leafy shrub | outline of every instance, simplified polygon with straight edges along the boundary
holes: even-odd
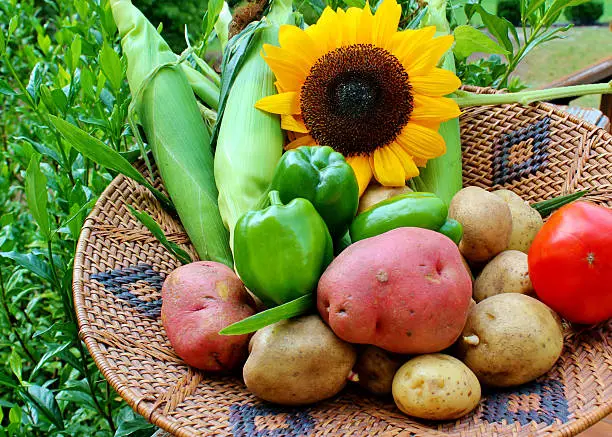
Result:
[[[599,0],[594,0],[572,7],[566,8],[565,13],[566,18],[576,25],[594,25],[603,14],[604,10],[603,2]]]
[[[203,16],[208,4],[208,0],[191,0],[169,1],[147,0],[133,0],[133,4],[139,8],[156,27],[161,22],[163,27],[162,35],[174,51],[178,53],[182,52],[186,46],[184,34],[185,34],[185,24],[191,35],[199,35],[201,28]]]
[[[520,0],[500,0],[498,4],[497,11],[497,16],[504,18],[517,27],[521,22]]]

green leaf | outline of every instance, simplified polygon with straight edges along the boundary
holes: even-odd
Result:
[[[44,156],[52,159],[58,163],[58,164],[63,165],[63,162],[58,152],[50,148],[27,137],[22,136],[14,137],[15,141],[16,140],[24,141],[28,143],[39,153]]]
[[[111,84],[111,85],[115,91],[119,90],[121,86],[123,78],[123,72],[121,62],[119,55],[115,52],[111,46],[106,43],[104,43],[100,52],[99,57],[100,66],[104,74]]]
[[[38,62],[34,67],[30,75],[29,81],[26,87],[27,92],[35,103],[38,101],[40,87],[42,83],[43,69],[44,66],[42,62]]]
[[[56,345],[47,350],[47,352],[40,358],[38,363],[32,371],[30,375],[31,380],[35,374],[48,362],[57,355],[69,347],[70,347],[70,343],[65,343],[63,344]]]
[[[58,429],[63,431],[64,427],[64,423],[59,406],[52,392],[48,389],[44,387],[36,385],[30,385],[25,392],[22,392],[22,395],[26,400],[33,407]]]
[[[11,424],[20,424],[22,419],[22,410],[17,404],[10,409],[9,414],[9,420]]]
[[[233,324],[221,330],[218,334],[225,335],[240,335],[254,332],[264,327],[280,321],[301,315],[306,313],[312,309],[314,305],[314,297],[311,293],[289,302],[256,314]]]
[[[48,265],[37,256],[32,253],[25,254],[14,251],[9,252],[0,252],[0,257],[11,259],[19,265],[25,268],[36,275],[50,282],[53,281],[51,272]]]
[[[204,15],[203,21],[206,23],[204,27],[204,34],[201,38],[205,41],[207,41],[214,28],[214,26],[218,19],[224,4],[224,0],[209,0],[207,9]]]
[[[44,236],[49,240],[50,232],[50,223],[47,208],[47,198],[48,194],[47,187],[47,180],[43,173],[40,171],[39,156],[35,153],[31,159],[26,172],[25,181],[25,192],[28,205],[30,212],[35,220]]]
[[[152,431],[155,427],[149,423],[141,416],[136,413],[129,407],[125,405],[119,412],[116,418],[117,429],[113,437],[146,437],[150,436]]]
[[[130,178],[148,188],[165,207],[171,208],[171,203],[167,197],[156,189],[124,158],[117,152],[107,146],[101,141],[68,122],[51,115],[49,117],[52,123],[64,138],[77,150],[84,156],[104,167],[114,170]]]
[[[14,91],[6,81],[0,78],[0,94],[2,94],[8,96],[17,95],[18,93]],[[1,55],[1,51],[0,49],[0,53]]]
[[[546,0],[532,0],[526,12],[526,16],[530,16],[532,14],[537,10],[544,4]]]
[[[565,195],[558,196],[554,198],[532,204],[531,206],[538,211],[543,218],[547,217],[550,214],[563,206],[568,204],[582,197],[590,191],[588,190],[583,190],[577,192]]]
[[[56,115],[58,111],[56,106],[51,95],[49,88],[44,84],[39,88],[39,93],[40,99],[50,114]]]
[[[90,68],[86,65],[84,65],[81,70],[80,75],[81,90],[84,96],[84,97],[92,99],[95,94],[94,87],[94,76]]]
[[[468,25],[460,25],[454,29],[455,45],[453,50],[456,56],[460,59],[465,59],[475,52],[480,52],[490,54],[507,54],[508,52],[484,33]]]
[[[78,68],[81,54],[82,45],[80,36],[77,35],[75,39],[73,41],[71,45],[71,65],[70,67],[72,71],[73,71]]]
[[[0,228],[4,227],[11,224],[14,224],[16,220],[15,215],[14,213],[5,213],[7,214],[3,214],[0,218]]]
[[[65,113],[67,110],[68,104],[68,100],[63,90],[59,89],[53,89],[51,92],[51,96],[56,106],[59,110],[61,113]]]
[[[3,32],[0,32],[0,55],[4,55],[5,49],[6,49],[6,45],[5,38]]]
[[[11,36],[17,28],[19,23],[19,17],[16,15],[15,15],[10,19],[9,23],[8,32],[8,38],[10,39]]]
[[[514,52],[514,48],[509,36],[509,32],[516,33],[514,26],[505,19],[489,13],[479,4],[467,4],[465,7],[466,14],[470,17],[475,13],[479,14],[484,24],[490,32],[507,51],[508,56],[511,56]]]
[[[127,205],[133,215],[144,225],[163,246],[168,250],[183,264],[188,264],[193,262],[189,254],[177,244],[168,240],[158,223],[149,215],[145,212],[137,212],[131,205]]]
[[[9,363],[11,370],[15,376],[16,376],[20,383],[22,382],[22,357],[13,349],[9,358]]]
[[[347,6],[352,7],[363,9],[366,3],[366,1],[364,0],[345,0],[344,2]]]
[[[45,55],[49,52],[51,45],[51,41],[49,36],[41,33],[37,35],[37,41],[40,48],[44,55]]]

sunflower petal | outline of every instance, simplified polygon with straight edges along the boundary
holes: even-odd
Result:
[[[313,146],[317,145],[315,140],[309,135],[302,135],[304,136],[300,136],[285,146],[286,151],[287,150],[294,149],[303,146]]]
[[[333,50],[340,46],[341,38],[341,34],[338,30],[338,20],[336,12],[330,8],[326,7],[315,25],[308,27],[305,31],[316,45],[320,48],[322,54]]]
[[[373,20],[373,30],[372,43],[376,46],[386,48],[391,44],[393,35],[397,32],[397,30],[402,11],[401,6],[394,0],[383,0],[383,2],[379,5]]]
[[[388,147],[392,150],[399,160],[404,170],[406,180],[419,175],[419,170],[412,156],[408,154],[406,150],[397,143],[391,143]]]
[[[434,25],[417,30],[405,30],[394,34],[391,41],[391,52],[401,61],[414,57],[416,53],[421,52],[426,45],[431,41],[435,34],[436,29]]]
[[[307,74],[295,68],[295,66],[291,62],[286,59],[265,55],[263,58],[270,68],[283,89],[290,90],[299,90],[304,82]]]
[[[308,133],[308,130],[302,120],[296,117],[289,115],[281,114],[281,128],[285,130],[301,133]]]
[[[409,82],[412,87],[414,92],[418,94],[422,94],[428,96],[440,97],[451,93],[457,90],[461,85],[461,81],[453,72],[439,68],[435,68],[422,75],[414,75],[409,77]]]
[[[414,163],[419,167],[425,168],[428,161],[428,160],[415,157],[413,157]]]
[[[421,50],[416,51],[409,56],[404,57],[400,60],[410,75],[418,74],[418,72],[430,70],[436,66],[443,55],[449,50],[453,43],[454,39],[453,35],[445,35],[432,40],[423,45]]]
[[[356,44],[357,38],[357,30],[359,25],[362,12],[362,9],[351,7],[346,12],[344,15],[344,22],[342,36],[342,46],[347,46],[351,45]]]
[[[384,186],[401,186],[405,185],[405,172],[402,164],[397,156],[388,146],[384,146],[375,150],[373,154],[370,157],[370,164],[374,176],[379,183]]]
[[[395,140],[398,145],[405,150],[408,154],[414,158],[425,159],[431,159],[443,155],[446,150],[445,142],[442,136],[436,131],[419,125],[414,123],[408,123],[404,128],[401,133]]]
[[[271,95],[263,98],[256,102],[255,108],[268,112],[276,114],[300,114],[299,96],[297,92],[287,92],[279,94]]]
[[[370,9],[369,2],[367,2],[361,14],[359,25],[357,28],[356,37],[356,44],[372,44],[372,42],[374,19]]]
[[[461,112],[456,102],[450,98],[440,97],[431,97],[418,94],[413,95],[414,101],[414,109],[411,115],[411,120],[417,121],[421,120],[430,121],[437,121],[441,122],[455,118],[459,116]]]
[[[296,26],[290,25],[282,25],[279,29],[279,42],[282,48],[289,52],[293,53],[297,57],[304,63],[303,67],[306,72],[310,71],[311,67],[322,54],[321,49],[305,31]]]
[[[369,159],[367,156],[354,156],[350,157],[346,157],[346,161],[350,164],[354,171],[358,182],[359,188],[359,196],[363,193],[367,187],[372,177],[372,172]]]

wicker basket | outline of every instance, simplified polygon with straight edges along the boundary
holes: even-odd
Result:
[[[208,375],[187,367],[174,353],[168,342],[159,317],[161,303],[160,290],[164,277],[179,264],[150,233],[131,216],[125,204],[131,205],[152,215],[172,241],[181,244],[196,259],[196,254],[178,220],[165,212],[145,188],[121,176],[110,184],[86,221],[79,241],[74,270],[74,295],[81,334],[96,363],[115,390],[139,413],[156,425],[180,437],[207,436],[349,436],[381,435],[427,436],[566,436],[575,435],[612,412],[612,357],[610,343],[611,322],[588,328],[567,327],[563,354],[552,371],[536,381],[512,390],[487,392],[475,411],[459,420],[440,423],[414,420],[400,413],[390,399],[377,399],[351,386],[332,399],[305,408],[284,408],[261,402],[247,391],[239,377]],[[465,111],[461,119],[464,160],[464,183],[489,189],[503,187],[510,188],[531,202],[583,188],[591,188],[588,199],[612,207],[612,135],[543,103],[526,107],[517,105],[475,108]],[[154,182],[161,187],[160,178],[155,174]]]

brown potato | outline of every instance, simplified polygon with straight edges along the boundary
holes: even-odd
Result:
[[[413,191],[409,187],[405,186],[399,187],[386,187],[372,182],[366,189],[360,198],[358,210],[358,214],[375,205],[380,202],[405,193]]]
[[[543,225],[543,220],[539,212],[534,209],[518,195],[509,190],[497,190],[492,193],[496,195],[507,203],[512,216],[512,231],[507,249],[510,250],[516,250],[527,253],[537,233]]]
[[[467,323],[458,342],[457,355],[476,375],[482,383],[501,387],[519,385],[532,380],[548,372],[554,365],[561,353],[563,345],[563,333],[559,317],[547,306],[534,298],[516,293],[504,293],[485,299],[470,310]]]
[[[267,401],[287,405],[300,405],[312,403],[328,398],[336,394],[345,386],[348,376],[356,361],[356,352],[353,346],[339,339],[316,314],[277,322],[262,329],[254,334],[249,345],[250,354],[243,368],[244,381],[248,389],[257,396]]]
[[[466,187],[458,192],[451,201],[449,208],[449,216],[462,224],[464,232],[459,248],[464,257],[473,262],[487,261],[507,248],[512,230],[512,218],[509,207],[501,198],[478,187]]]
[[[479,302],[489,297],[502,293],[510,293],[533,294],[534,290],[530,279],[528,269],[527,254],[516,250],[507,250],[499,254],[488,263],[474,282],[474,286],[473,295],[475,300]]]
[[[404,360],[397,356],[375,346],[367,345],[360,352],[353,370],[358,375],[358,383],[367,390],[378,395],[383,395],[391,393],[393,378],[398,368],[403,364]]]
[[[479,381],[471,370],[460,361],[448,355],[438,353],[419,356],[410,360],[399,369],[394,377],[392,390],[394,399],[399,409],[408,415],[431,420],[446,420],[459,418],[473,410],[477,405],[481,396],[481,389]]]

